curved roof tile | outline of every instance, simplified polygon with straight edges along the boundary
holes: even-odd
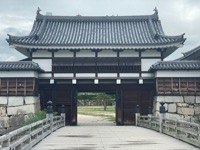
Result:
[[[200,70],[200,61],[160,61],[151,66],[149,70],[151,71],[162,70]]]
[[[10,70],[15,71],[38,71],[38,72],[43,71],[39,66],[37,63],[30,61],[13,61],[9,62],[4,61],[0,62],[0,71],[12,71]]]
[[[29,36],[19,37],[9,35],[9,39],[6,40],[11,44],[31,45],[36,46],[74,46],[93,46],[97,45],[110,46],[126,45],[135,46],[140,45],[138,46],[148,45],[152,46],[157,45],[167,45],[175,43],[182,44],[185,40],[182,35],[178,36],[166,36],[163,31],[160,21],[157,14],[140,16],[79,16],[50,16],[42,15],[38,13],[31,32]]]

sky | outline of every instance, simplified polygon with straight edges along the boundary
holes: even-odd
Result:
[[[180,35],[184,33],[187,39],[182,47],[177,50],[172,54],[164,60],[173,60],[183,56],[182,53],[190,50],[200,45],[200,0],[0,0],[0,61],[13,61],[20,60],[26,58],[25,56],[21,54],[13,48],[6,42],[7,34],[18,36],[28,35],[30,32],[34,21],[36,16],[36,12],[39,6],[42,11],[40,13],[45,15],[47,11],[50,12],[54,15],[69,16],[74,16],[78,15],[87,16],[109,16],[116,15],[120,16],[129,15],[150,15],[154,13],[153,9],[157,6],[159,18],[161,20],[162,26],[166,35]]]

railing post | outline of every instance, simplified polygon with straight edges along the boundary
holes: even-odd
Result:
[[[151,128],[151,118],[153,113],[152,112],[152,107],[150,105],[148,108],[148,114],[149,120],[148,118],[149,122],[149,128]]]
[[[52,133],[53,130],[53,106],[51,105],[53,105],[52,101],[48,101],[47,104],[47,112],[46,116],[49,120],[50,118],[50,129]]]
[[[163,120],[165,117],[165,108],[164,104],[166,104],[164,102],[160,102],[161,106],[160,107],[160,114],[159,118],[160,128],[160,133],[162,133],[163,129]]]
[[[64,127],[66,123],[65,114],[65,106],[63,104],[61,107],[61,115],[63,118],[64,123],[63,125]]]
[[[140,115],[140,106],[138,105],[136,105],[135,114],[135,125],[138,126],[138,118]]]

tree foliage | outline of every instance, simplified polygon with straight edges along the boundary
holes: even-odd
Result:
[[[115,99],[115,95],[108,94],[104,93],[79,93],[78,95],[78,99],[81,100],[89,100],[102,101],[104,106],[104,109],[105,111],[109,102],[111,104]]]

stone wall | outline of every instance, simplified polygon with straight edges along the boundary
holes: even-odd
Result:
[[[5,129],[19,126],[24,120],[25,116],[30,113],[35,113],[35,112],[40,110],[40,102],[39,97],[27,96],[1,96],[0,99],[0,131],[4,130]]]
[[[154,114],[158,116],[159,114],[160,101],[165,103],[166,113],[166,118],[177,119],[182,120],[193,121],[195,115],[200,114],[200,96],[155,96],[154,99],[154,106],[153,110]]]

